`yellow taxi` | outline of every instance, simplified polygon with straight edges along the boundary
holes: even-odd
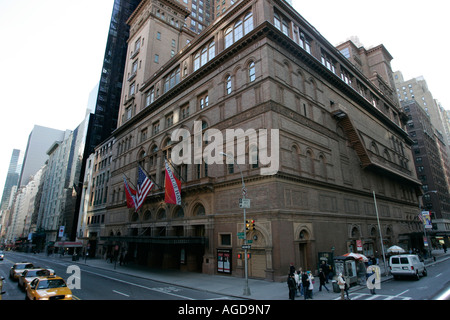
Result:
[[[63,278],[55,275],[49,276],[36,278],[27,286],[25,300],[72,300],[73,298],[71,290],[68,288],[66,283]]]
[[[19,278],[26,269],[30,269],[34,268],[34,267],[33,263],[27,262],[18,262],[20,263],[16,263],[11,267],[9,276],[14,280],[18,280]]]
[[[35,269],[27,269],[23,272],[19,278],[18,285],[22,290],[25,290],[28,285],[32,281],[36,278],[45,276],[54,275],[54,271],[51,269],[37,268],[33,268]]]

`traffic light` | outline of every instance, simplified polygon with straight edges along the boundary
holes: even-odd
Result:
[[[246,231],[254,230],[255,228],[255,220],[246,220]]]
[[[237,255],[237,259],[242,260],[244,255],[242,252],[239,252]]]

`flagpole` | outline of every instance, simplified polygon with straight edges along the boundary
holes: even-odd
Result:
[[[386,276],[388,274],[387,269],[386,260],[385,256],[383,240],[382,236],[382,232],[380,224],[379,216],[377,206],[375,191],[373,191],[373,195],[375,206],[376,213],[378,224],[379,231],[380,237],[381,245],[383,256],[385,272]]]
[[[142,166],[138,165],[145,173],[147,175],[148,179],[152,181],[155,186],[156,185],[159,189],[163,189],[162,187],[153,180],[151,178],[151,176]]]
[[[176,172],[177,170],[177,173],[181,180],[183,180],[183,182],[187,183],[187,181],[183,178],[181,174],[177,169],[176,167],[171,160],[165,157],[164,157],[172,166],[173,170],[174,168]]]

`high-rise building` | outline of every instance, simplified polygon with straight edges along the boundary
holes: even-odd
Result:
[[[21,173],[19,179],[19,187],[24,186],[28,183],[30,178],[43,166],[48,158],[47,151],[53,144],[56,141],[62,140],[64,136],[64,131],[41,126],[35,125],[29,136],[27,146],[24,157]]]
[[[129,27],[126,22],[141,0],[114,0],[114,4],[110,24],[101,74],[92,127],[92,132],[88,134],[87,143],[87,156],[93,151],[95,146],[110,136],[111,132],[117,128],[117,117],[120,104],[121,91],[124,72],[125,61],[127,52],[127,42],[129,35]]]
[[[391,79],[390,54],[384,46],[358,51],[361,68],[356,66],[328,41],[284,0],[243,0],[235,2],[198,35],[179,23],[191,14],[182,1],[166,0],[144,0],[130,18],[130,38],[118,124],[113,136],[111,175],[108,184],[105,220],[97,238],[111,254],[118,247],[140,263],[155,267],[170,267],[209,273],[230,273],[243,276],[244,264],[238,257],[245,239],[252,241],[249,277],[277,280],[284,279],[290,263],[313,270],[321,257],[326,259],[351,251],[381,257],[382,245],[400,244],[407,248],[412,246],[411,234],[422,230],[417,215],[420,184],[415,171],[411,149],[413,143],[405,127],[407,119],[399,105]],[[126,207],[123,176],[136,183],[139,164],[156,183],[139,212]],[[165,159],[172,162],[174,172],[181,181],[181,205],[164,203]],[[246,217],[255,221],[255,228],[247,233],[238,199],[244,196],[252,201]],[[247,138],[242,149],[234,144],[239,131]],[[237,161],[224,161],[221,151]]]
[[[422,105],[422,100],[407,99],[401,102],[408,119],[407,127],[409,135],[414,142],[413,147],[414,162],[418,178],[421,179],[423,192],[422,199],[422,209],[430,212],[433,226],[433,230],[428,230],[428,234],[431,238],[433,246],[437,245],[441,239],[447,243],[450,235],[450,192],[448,180],[449,159],[446,150],[446,142],[443,136],[433,126],[430,116],[425,110]],[[424,233],[418,232],[417,238],[421,238]]]
[[[0,210],[6,210],[10,202],[12,187],[18,185],[19,175],[21,171],[22,163],[23,159],[21,157],[21,151],[17,149],[14,149],[11,157],[10,164],[8,170],[7,177],[3,191],[2,199],[1,201]]]

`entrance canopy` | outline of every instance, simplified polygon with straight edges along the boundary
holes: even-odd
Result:
[[[58,241],[60,242],[55,242],[54,246],[57,247],[73,248],[74,247],[83,247],[83,246],[82,242],[74,242]]]

